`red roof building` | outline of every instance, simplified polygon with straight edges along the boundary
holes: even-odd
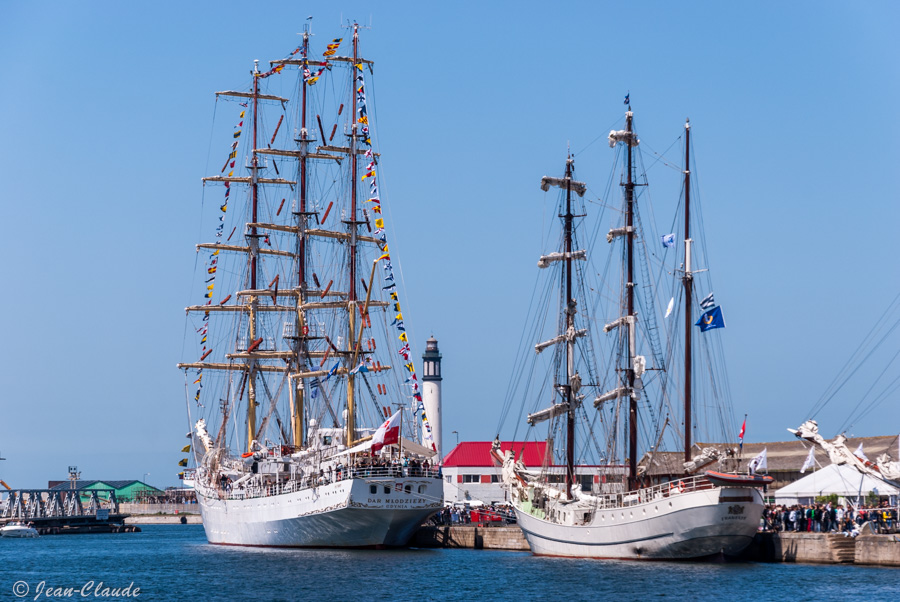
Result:
[[[443,468],[452,467],[493,467],[495,464],[490,453],[493,443],[489,442],[461,442],[444,459],[442,464]],[[517,460],[522,460],[527,467],[533,468],[542,467],[547,448],[547,442],[501,442],[501,457],[507,450],[514,450]]]
[[[496,465],[490,453],[493,443],[489,441],[461,442],[443,458],[442,467],[444,479],[444,504],[466,504],[475,505],[509,501],[509,493],[501,484],[501,467]],[[538,471],[547,462],[550,481],[562,483],[565,477],[565,467],[554,463],[546,442],[523,442],[507,441],[500,444],[501,456],[509,449],[516,454],[516,459],[524,462],[526,467]],[[575,466],[576,481],[583,491],[601,491],[607,479],[600,477],[600,466]],[[610,468],[623,474],[623,467],[604,467],[608,473]]]

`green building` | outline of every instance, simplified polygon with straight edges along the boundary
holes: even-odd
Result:
[[[51,481],[47,484],[49,489],[61,491],[70,489],[87,490],[110,489],[114,490],[118,502],[139,502],[149,497],[164,495],[165,492],[138,480],[82,480],[68,481]],[[82,500],[89,499],[90,494],[83,495]],[[102,500],[104,494],[100,494]]]

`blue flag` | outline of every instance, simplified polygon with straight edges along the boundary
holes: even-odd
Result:
[[[676,241],[675,235],[676,234],[672,233],[661,236],[661,240],[664,247],[668,248],[674,246]]]
[[[715,307],[702,314],[699,319],[695,324],[700,327],[701,332],[717,328],[724,328],[725,324],[721,309],[721,307]]]
[[[630,93],[631,92],[627,93],[624,99],[624,103],[625,105],[629,105],[630,103]]]
[[[323,382],[327,382],[330,378],[336,374],[337,370],[340,365],[339,361],[334,364],[334,365],[329,371],[325,378]]]

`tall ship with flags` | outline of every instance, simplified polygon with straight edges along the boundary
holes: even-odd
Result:
[[[198,244],[197,281],[204,302],[186,308],[191,340],[185,345],[194,358],[178,365],[184,372],[191,456],[180,463],[190,465],[207,538],[212,544],[313,547],[373,547],[405,545],[421,523],[442,506],[443,488],[406,329],[396,256],[388,249],[389,226],[383,212],[380,158],[375,146],[374,103],[369,92],[374,63],[359,54],[359,26],[352,24],[349,39],[336,38],[314,53],[308,24],[297,49],[261,68],[257,60],[244,88],[216,92],[217,103],[236,125],[222,140],[222,172],[203,178],[206,199],[212,196],[216,224],[214,241]]]
[[[680,233],[654,234],[650,211],[640,211],[647,183],[628,96],[624,129],[611,131],[607,140],[615,152],[622,203],[590,201],[588,185],[575,178],[575,160],[570,154],[561,177],[542,177],[541,189],[559,194],[555,212],[563,228],[554,235],[559,247],[537,261],[542,274],[529,317],[534,346],[521,350],[499,426],[519,400],[526,400],[520,412],[527,415],[527,439],[546,440],[548,453],[541,466],[525,466],[514,449],[501,454],[497,444],[492,452],[512,497],[516,517],[534,554],[553,556],[631,559],[688,559],[737,554],[753,540],[763,509],[762,489],[772,478],[740,470],[739,444],[699,449],[691,443],[697,431],[714,426],[736,434],[723,376],[720,334],[725,321],[712,293],[699,297],[697,284],[711,288],[707,269],[696,269],[691,194],[690,123],[684,129],[683,188],[674,223],[683,223],[683,247],[676,244]],[[599,465],[598,479],[587,483],[576,474],[576,465]],[[685,451],[667,471],[658,468],[666,448]],[[693,407],[720,407],[710,416],[698,416]],[[699,387],[693,377],[714,377],[710,387]],[[609,212],[613,227],[604,233],[600,223]],[[589,208],[603,212],[591,226]],[[693,331],[699,327],[703,341],[692,341]],[[614,198],[611,176],[610,187],[601,198]],[[661,156],[657,163],[674,164]],[[608,243],[611,253],[600,252]]]

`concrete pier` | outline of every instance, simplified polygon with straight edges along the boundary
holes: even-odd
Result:
[[[507,527],[449,526],[431,527],[427,526],[419,529],[410,545],[418,547],[433,548],[460,548],[513,550],[528,551],[529,547],[521,530],[517,526]]]
[[[787,532],[777,533],[768,532],[758,534],[753,543],[741,557],[746,560],[762,562],[789,562],[835,564],[852,564],[900,567],[900,536],[868,534],[853,538],[839,534]]]
[[[888,535],[864,534],[856,538],[846,537],[842,534],[786,532],[781,533],[765,532],[757,535],[754,541],[741,556],[742,560],[760,562],[786,562],[832,564],[851,564],[900,567],[900,535]],[[503,527],[453,526],[427,526],[419,529],[410,545],[415,547],[436,548],[456,548],[528,551],[529,547],[520,529],[515,526]]]
[[[174,515],[168,514],[148,515],[133,515],[124,520],[126,525],[170,524],[202,524],[202,517],[198,514],[184,514]]]

